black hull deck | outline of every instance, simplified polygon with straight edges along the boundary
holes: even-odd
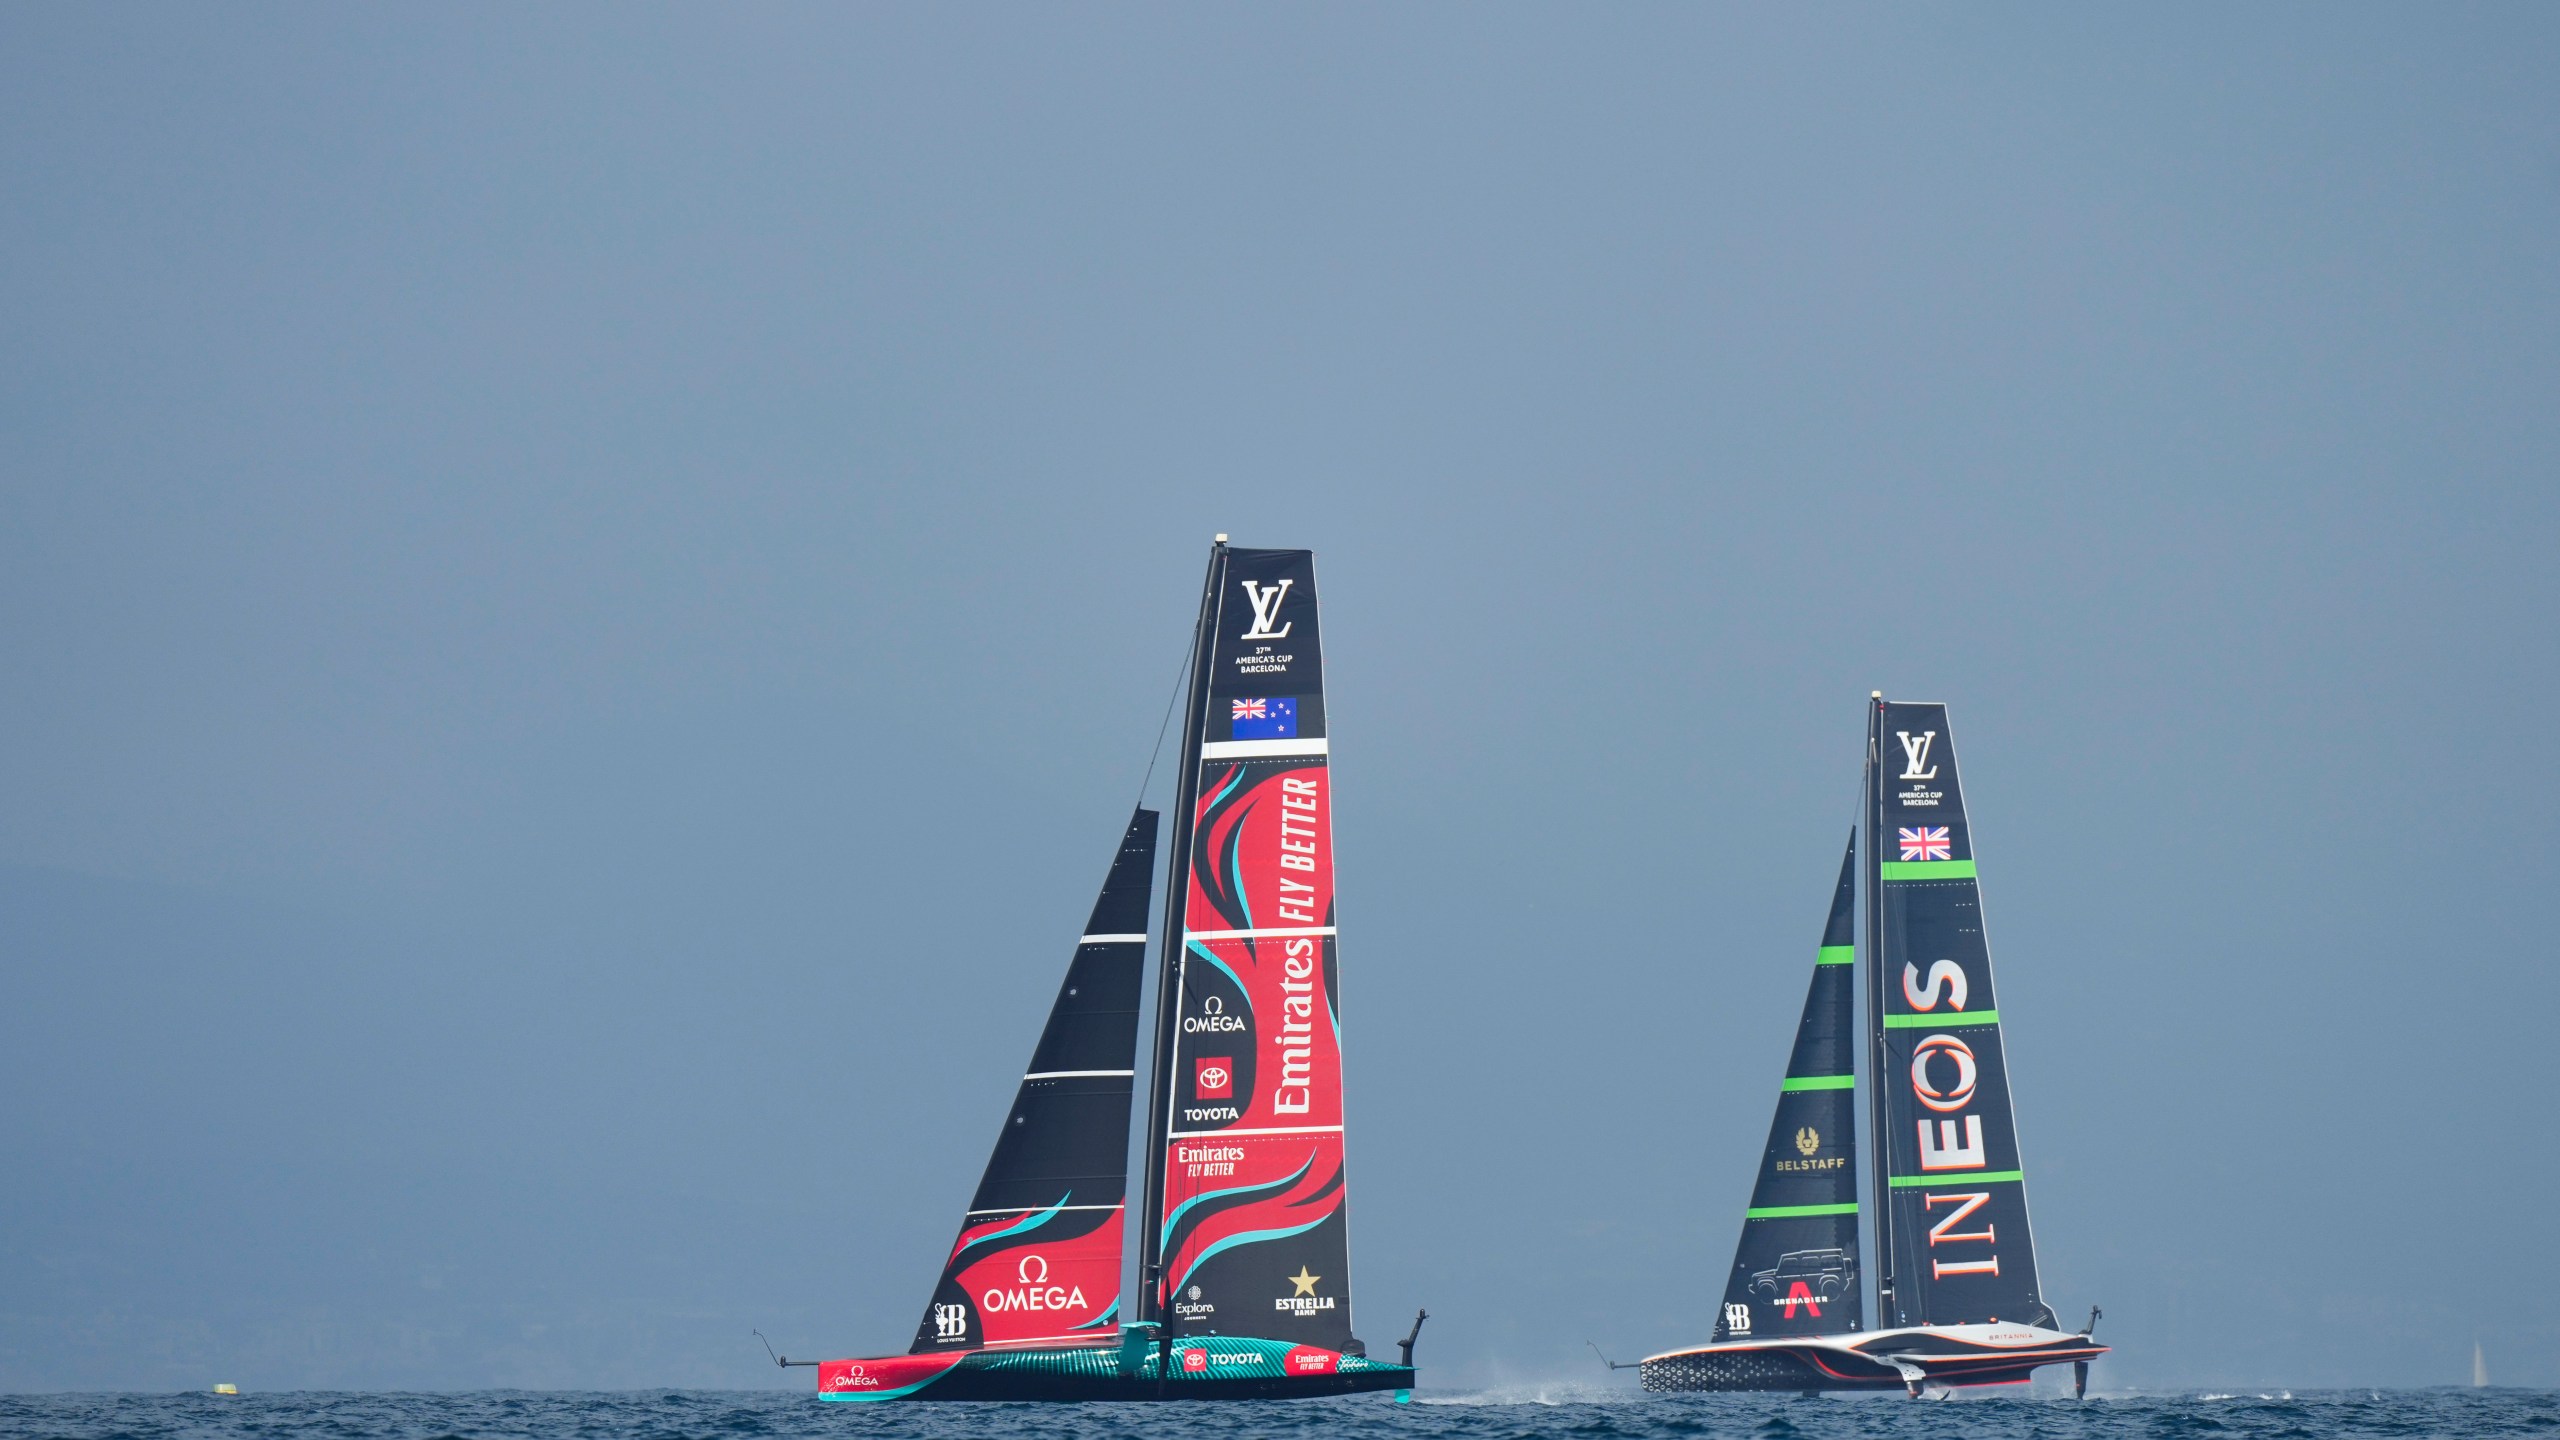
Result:
[[[1647,1357],[1639,1367],[1644,1389],[1661,1392],[1905,1390],[1909,1393],[2027,1383],[2038,1368],[2063,1363],[2082,1367],[2107,1350],[2086,1337],[2036,1328],[1969,1325],[1757,1342],[1727,1342]]]

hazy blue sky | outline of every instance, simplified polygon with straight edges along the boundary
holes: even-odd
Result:
[[[2049,1294],[2067,1317],[2106,1305],[2104,1385],[2452,1383],[2480,1337],[2499,1380],[2560,1385],[2553,719],[2560,522],[2560,11],[2548,6],[759,8],[11,6],[0,17],[0,1387],[790,1385],[747,1332],[809,1355],[903,1348],[1144,770],[1211,534],[1320,552],[1336,749],[1359,1328],[1381,1348],[1423,1302],[1431,1379],[1468,1386],[1597,1379],[1584,1339],[1630,1354],[1706,1336],[1853,805],[1866,692],[1950,701],[1962,741]]]

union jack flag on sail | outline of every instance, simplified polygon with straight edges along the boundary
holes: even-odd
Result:
[[[1263,719],[1267,717],[1268,701],[1262,698],[1232,700],[1232,720]]]
[[[1951,845],[1948,826],[1915,828],[1898,827],[1901,860],[1906,862],[1917,861],[1943,861],[1951,858]]]

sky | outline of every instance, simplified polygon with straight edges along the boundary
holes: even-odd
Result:
[[[2551,924],[2560,496],[2560,12],[2545,6],[193,7],[0,10],[0,1389],[802,1386],[764,1358],[903,1350],[1148,764],[1211,539],[1316,550],[1326,607],[1359,1330],[1380,1352],[1426,1304],[1425,1382],[1465,1389],[1608,1383],[1584,1342],[1626,1357],[1707,1337],[1856,797],[1867,692],[1948,702],[1960,741],[2048,1297],[2068,1319],[2103,1304],[2101,1388],[2459,1384],[2477,1340],[2497,1381],[2560,1386]]]

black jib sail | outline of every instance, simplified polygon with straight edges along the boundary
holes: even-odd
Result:
[[[1880,1322],[1888,1326],[1947,1325],[1998,1320],[2052,1327],[2056,1320],[2040,1293],[2014,1116],[1975,866],[1946,706],[1879,699],[1872,708],[1869,757],[1870,1009],[1875,1062],[1873,1103],[1882,1163],[1877,1177]]]
[[[1167,1336],[1254,1336],[1356,1354],[1350,1307],[1328,740],[1312,552],[1219,547],[1212,556],[1185,740],[1170,885],[1163,993],[1170,997],[1159,1033],[1146,1229],[1147,1318],[1162,1321]]]
[[[911,1353],[1002,1346],[1108,1341],[1119,1319],[1130,1106],[1146,932],[1157,845],[1158,814],[1142,808],[1133,815],[913,1343]]]
[[[1853,1332],[1861,1329],[1854,1077],[1856,1045],[1854,964],[1856,835],[1853,830],[1843,860],[1803,1011],[1713,1338],[1717,1342]]]

